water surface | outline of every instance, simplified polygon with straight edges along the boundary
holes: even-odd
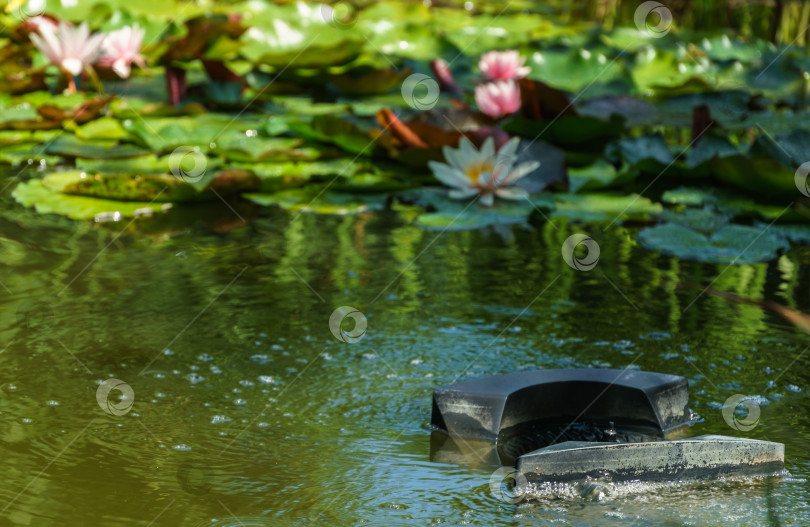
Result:
[[[757,307],[736,305],[682,285],[690,282],[810,310],[810,250],[798,246],[772,263],[729,267],[683,262],[636,247],[626,228],[543,222],[495,230],[441,233],[413,227],[407,216],[391,213],[346,217],[324,217],[265,211],[244,226],[224,209],[215,220],[206,208],[171,226],[139,221],[99,225],[34,214],[13,204],[6,190],[0,214],[0,364],[0,444],[5,465],[0,491],[3,522],[14,525],[187,526],[324,524],[335,525],[808,525],[809,425],[807,336]],[[510,505],[491,495],[488,478],[496,467],[430,461],[430,399],[432,388],[464,378],[527,369],[560,367],[632,367],[687,376],[690,382],[692,409],[704,419],[691,433],[716,433],[785,442],[788,478],[614,492],[600,501],[577,499],[533,499]],[[574,271],[561,260],[561,243],[573,232],[588,232],[601,246],[601,260],[591,272]],[[735,431],[721,418],[720,405],[732,394],[758,395],[762,419],[752,431]],[[368,331],[357,343],[340,342],[329,330],[329,315],[340,306],[354,306],[368,318]],[[131,386],[135,401],[123,416],[105,413],[95,398],[100,381],[113,377]]]

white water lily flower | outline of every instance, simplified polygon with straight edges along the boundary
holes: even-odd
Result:
[[[98,53],[104,36],[100,34],[91,35],[86,22],[81,24],[77,29],[61,21],[56,31],[45,25],[39,26],[39,34],[31,33],[30,37],[35,46],[55,65],[67,75],[69,84],[75,89],[73,85],[73,77],[80,75],[89,64],[93,63]]]
[[[481,203],[486,206],[492,206],[495,196],[507,199],[517,200],[528,198],[528,192],[523,188],[511,186],[516,182],[540,166],[540,162],[532,161],[515,166],[517,159],[516,151],[519,144],[519,138],[513,138],[500,148],[496,155],[493,138],[488,137],[479,151],[467,138],[462,138],[458,150],[446,146],[443,150],[447,164],[431,161],[429,165],[436,178],[446,185],[453,188],[449,193],[450,198],[463,199],[479,195]]]

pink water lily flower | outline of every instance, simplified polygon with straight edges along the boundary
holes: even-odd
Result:
[[[525,77],[530,71],[529,67],[524,66],[525,58],[520,56],[518,52],[514,50],[508,51],[493,51],[483,54],[479,62],[479,68],[488,81],[499,81],[514,80]]]
[[[523,188],[511,186],[516,182],[539,167],[540,163],[534,160],[515,166],[517,159],[516,151],[520,141],[518,137],[510,140],[496,153],[493,139],[489,136],[478,151],[467,138],[462,138],[458,150],[446,146],[443,150],[447,164],[431,161],[429,165],[435,176],[439,181],[452,188],[449,193],[450,198],[463,199],[480,195],[480,203],[486,206],[492,206],[495,196],[515,200],[528,198],[528,192]]]
[[[39,27],[39,34],[32,33],[30,37],[35,46],[47,57],[50,62],[58,67],[67,77],[69,90],[74,93],[76,89],[74,78],[82,73],[95,59],[98,54],[101,43],[104,36],[100,34],[91,35],[87,24],[83,23],[77,28],[61,21],[56,31],[44,24]]]
[[[99,66],[110,67],[120,78],[127,79],[131,73],[131,64],[136,63],[141,69],[145,68],[145,62],[143,56],[139,54],[145,31],[136,24],[132,26],[127,26],[111,32],[106,36],[102,44],[102,55],[98,62]]]
[[[521,97],[519,85],[513,80],[508,81],[500,81],[487,83],[477,86],[475,90],[475,101],[480,111],[489,116],[496,119],[515,112],[519,110],[521,106]]]

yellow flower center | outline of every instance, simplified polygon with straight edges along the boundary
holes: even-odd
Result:
[[[471,181],[472,183],[477,184],[479,179],[480,175],[485,172],[491,172],[494,168],[494,163],[490,160],[486,160],[479,163],[467,166],[465,171],[467,176]]]

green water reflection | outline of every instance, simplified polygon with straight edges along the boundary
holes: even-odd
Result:
[[[729,267],[682,262],[638,248],[627,229],[542,222],[501,230],[441,233],[418,229],[405,216],[389,213],[356,217],[322,217],[265,212],[245,225],[208,221],[207,212],[170,228],[145,223],[100,225],[37,215],[13,205],[6,195],[0,215],[0,317],[0,432],[5,474],[0,487],[3,523],[17,525],[552,525],[802,525],[808,516],[808,365],[808,337],[758,307],[736,305],[678,284],[690,282],[810,311],[810,250],[798,246],[772,263]],[[721,433],[786,442],[788,477],[765,483],[733,483],[662,489],[592,502],[579,500],[529,501],[513,505],[498,501],[488,491],[492,467],[460,466],[430,462],[430,390],[459,378],[533,368],[566,367],[628,367],[685,375],[691,383],[691,407],[705,419],[692,433]],[[724,423],[719,406],[733,393],[761,396],[762,422],[751,432],[738,432]],[[591,272],[575,272],[561,259],[561,244],[573,232],[587,232],[601,245],[601,260]],[[338,341],[327,326],[332,310],[345,305],[357,307],[369,319],[367,335],[354,345]],[[98,383],[112,376],[132,386],[135,402],[124,416],[107,415],[95,400]]]

